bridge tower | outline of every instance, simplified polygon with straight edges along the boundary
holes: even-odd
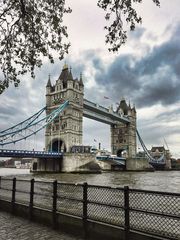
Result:
[[[126,149],[127,155],[127,157],[135,157],[136,155],[136,111],[135,106],[131,108],[130,102],[128,106],[125,99],[123,98],[120,102],[118,107],[116,111],[122,116],[126,116],[130,119],[130,123],[125,123],[127,124],[122,123],[118,123],[114,125],[111,125],[111,150],[113,154],[118,154],[116,155],[120,156],[122,151]]]
[[[69,152],[73,145],[81,145],[82,143],[83,106],[84,87],[82,79],[82,75],[80,75],[80,79],[73,79],[72,73],[70,68],[65,64],[58,79],[56,81],[55,85],[52,85],[51,82],[50,75],[46,87],[46,101],[47,109],[46,114],[48,114],[58,106],[66,100],[69,100],[69,104],[67,108],[60,116],[53,121],[53,123],[46,128],[45,139],[45,146],[46,150],[50,150],[58,152],[60,151]]]

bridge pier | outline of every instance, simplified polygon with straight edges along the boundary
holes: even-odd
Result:
[[[61,172],[62,166],[62,158],[35,158],[37,159],[33,159],[32,165],[32,169],[30,169],[34,172]]]
[[[127,158],[126,161],[126,170],[131,171],[154,171],[153,167],[149,164],[148,159],[143,157],[136,157],[132,158]]]
[[[64,153],[63,158],[48,158],[50,159],[44,158],[37,158],[33,160],[32,168],[33,173],[34,172],[53,172],[58,173],[62,172],[71,173],[100,173],[101,171],[100,167],[97,162],[96,159],[95,154],[89,153]],[[35,170],[34,167],[36,164],[37,168]]]

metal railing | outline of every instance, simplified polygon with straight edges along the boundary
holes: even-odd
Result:
[[[11,201],[13,213],[16,203],[28,205],[29,207],[29,217],[32,218],[33,214],[33,209],[38,207],[52,211],[52,217],[54,225],[56,225],[57,217],[57,213],[63,213],[82,218],[84,229],[86,231],[88,221],[94,221],[120,227],[125,231],[125,240],[129,239],[129,235],[132,230],[140,233],[144,233],[166,239],[180,239],[180,193],[172,193],[131,189],[127,186],[123,188],[116,188],[104,186],[90,185],[86,183],[80,184],[75,184],[52,181],[54,182],[47,181],[47,182],[31,180],[22,180],[14,178],[12,179],[4,177],[0,177],[0,200]]]
[[[0,149],[0,157],[20,157],[27,158],[31,157],[42,158],[51,158],[49,157],[53,158],[62,157],[63,155],[63,153],[62,152],[58,152],[42,151],[38,151],[22,150],[14,150],[4,149]]]

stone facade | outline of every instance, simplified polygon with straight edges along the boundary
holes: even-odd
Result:
[[[132,107],[126,103],[125,99],[122,99],[116,111],[123,116],[128,116],[129,120],[130,118],[130,123],[125,124],[120,122],[116,124],[111,126],[111,150],[112,154],[116,154],[119,156],[121,156],[122,151],[126,151],[126,157],[131,158],[136,156],[136,111],[135,107]]]
[[[82,145],[82,138],[83,134],[82,130],[83,118],[83,107],[84,87],[82,79],[82,75],[80,75],[80,79],[73,79],[71,71],[66,64],[65,64],[58,79],[56,81],[55,85],[52,86],[50,76],[46,88],[46,100],[47,110],[46,114],[48,114],[56,108],[62,103],[67,100],[69,101],[69,105],[58,118],[57,118],[46,128],[45,139],[45,146],[46,150],[70,152],[73,145]],[[136,154],[136,111],[135,107],[132,107],[126,103],[125,99],[122,99],[116,111],[122,116],[126,116],[130,119],[130,123],[125,124],[117,121],[117,124],[111,125],[111,150],[112,154],[116,154],[120,156],[122,151],[126,149],[127,157],[134,157]]]
[[[83,112],[83,105],[84,87],[82,79],[82,75],[80,75],[80,79],[73,79],[71,71],[66,64],[65,64],[58,79],[56,81],[55,85],[52,86],[50,76],[46,88],[46,101],[47,109],[46,114],[48,114],[56,108],[62,103],[67,100],[70,102],[68,106],[59,117],[54,120],[46,129],[45,138],[45,146],[46,150],[54,151],[58,152],[59,151],[70,152],[72,145],[82,145],[82,134]]]

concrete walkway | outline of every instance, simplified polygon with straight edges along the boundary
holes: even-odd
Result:
[[[31,222],[28,220],[14,216],[5,212],[0,212],[0,240],[83,240],[81,239],[76,237],[69,236],[63,233],[60,233],[55,231],[51,228],[41,225],[40,224]]]

